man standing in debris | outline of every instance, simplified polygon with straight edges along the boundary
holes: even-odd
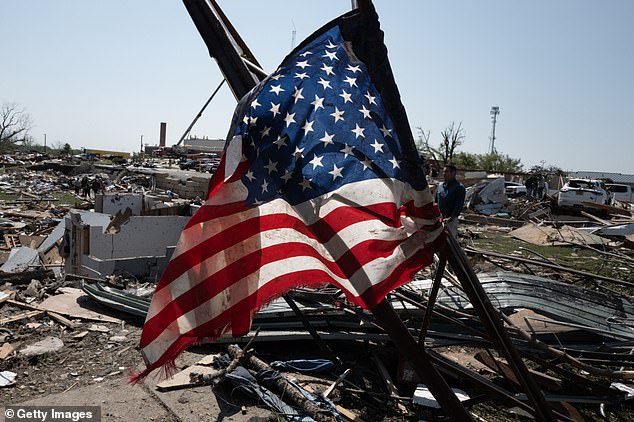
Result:
[[[463,209],[466,191],[464,186],[456,180],[456,167],[452,164],[446,164],[443,169],[444,182],[438,186],[436,193],[436,201],[443,216],[443,219],[449,231],[457,238],[458,217]]]
[[[528,179],[527,179],[525,183],[526,189],[526,195],[528,200],[531,201],[537,196],[537,179],[535,175],[530,175]]]
[[[537,177],[537,190],[536,199],[540,201],[543,200],[544,196],[545,181],[544,176],[540,173]]]

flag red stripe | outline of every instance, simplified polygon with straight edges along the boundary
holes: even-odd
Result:
[[[155,315],[146,321],[141,341],[142,346],[155,339],[171,321],[199,306],[264,265],[287,258],[301,256],[309,256],[318,260],[335,275],[342,278],[348,278],[365,264],[378,258],[389,256],[398,245],[407,239],[394,241],[367,240],[356,245],[342,255],[340,259],[334,262],[330,261],[309,245],[305,243],[285,243],[265,248],[259,249],[240,258],[209,277],[198,281],[187,292],[172,300]],[[321,283],[331,282],[340,285],[329,274]],[[296,278],[295,285],[303,284],[304,280]],[[196,274],[189,274],[190,278],[195,278]]]
[[[372,220],[383,213],[392,217],[384,218],[384,222],[394,223],[396,212],[395,203],[382,203],[362,208],[340,207],[310,226],[305,226],[299,218],[286,214],[256,215],[252,218],[236,224],[225,230],[221,231],[173,258],[164,272],[157,290],[164,288],[186,270],[199,264],[207,258],[260,232],[282,228],[293,228],[308,237],[324,243],[331,239],[337,232],[352,224]]]
[[[249,328],[238,329],[251,321],[252,315],[273,298],[278,297],[292,288],[297,286],[297,280],[301,279],[303,285],[317,285],[322,284],[321,279],[329,279],[330,275],[320,270],[307,270],[289,274],[285,274],[259,288],[256,292],[223,312],[214,318],[181,335],[171,344],[156,362],[146,362],[148,372],[172,360],[189,346],[198,342],[203,337],[218,338],[226,329],[231,323],[233,336],[240,336],[246,334]],[[359,305],[368,305],[372,307],[379,303],[387,293],[395,288],[407,283],[418,270],[431,262],[433,253],[429,248],[425,248],[409,259],[402,262],[389,276],[360,298],[348,297],[351,301]],[[141,348],[145,348],[148,343],[144,343],[142,338]],[[243,320],[237,322],[236,317]]]

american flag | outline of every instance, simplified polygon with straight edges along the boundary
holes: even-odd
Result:
[[[174,253],[156,289],[142,333],[140,344],[147,368],[146,372],[171,363],[187,346],[224,335],[239,336],[248,333],[255,312],[295,286],[315,286],[330,283],[340,287],[350,301],[368,310],[380,302],[391,290],[411,280],[414,274],[431,260],[436,240],[442,232],[438,211],[427,186],[422,159],[411,146],[411,131],[397,133],[391,114],[403,110],[385,105],[385,90],[377,89],[367,65],[355,53],[354,45],[342,36],[341,18],[350,23],[355,14],[348,14],[326,25],[294,50],[274,73],[243,98],[237,108],[221,164],[211,180],[209,196],[184,229]]]

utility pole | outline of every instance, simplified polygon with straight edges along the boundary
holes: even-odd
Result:
[[[292,21],[293,28],[292,32],[291,49],[292,50],[294,49],[296,40],[296,28],[294,22]]]
[[[490,154],[494,154],[495,152],[495,132],[497,117],[500,113],[500,109],[499,106],[492,106],[490,113],[490,114],[492,118],[492,134],[490,140]]]
[[[47,142],[47,134],[45,133],[43,134],[44,138],[44,154],[46,154],[47,150],[46,144]]]

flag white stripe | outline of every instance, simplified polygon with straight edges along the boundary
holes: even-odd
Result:
[[[410,235],[404,228],[396,228],[388,226],[379,220],[368,220],[353,224],[341,230],[329,242],[323,243],[291,228],[279,228],[256,234],[232,246],[222,250],[184,272],[170,283],[168,287],[159,290],[155,293],[150,310],[148,314],[148,319],[159,313],[168,303],[184,294],[201,281],[213,275],[235,261],[248,254],[272,246],[295,242],[307,244],[313,248],[315,252],[331,262],[335,262],[346,252],[362,242],[369,240],[380,240],[391,241],[404,239]],[[435,233],[425,233],[428,239],[435,239]]]
[[[257,207],[251,208],[238,213],[201,222],[183,230],[173,255],[172,259],[202,243],[210,237],[233,226],[251,218],[275,214],[283,214],[301,219],[305,225],[310,225],[326,217],[330,213],[341,207],[354,206],[370,206],[378,203],[395,202],[395,196],[394,191],[405,190],[419,193],[414,202],[414,206],[422,206],[432,201],[431,195],[428,189],[422,192],[414,191],[405,183],[398,181],[393,181],[391,186],[387,182],[378,184],[373,180],[364,181],[347,184],[336,190],[325,195],[315,198],[293,207],[283,199],[279,198]],[[415,222],[419,227],[425,225],[432,225],[438,220],[417,218]],[[402,202],[407,202],[413,198],[406,198]],[[410,225],[406,225],[411,232]],[[223,195],[214,195],[213,198]]]
[[[357,297],[376,284],[384,280],[400,264],[425,247],[424,237],[425,233],[419,232],[395,249],[390,256],[373,260],[362,267],[348,280],[338,277],[327,269],[322,262],[313,257],[305,256],[294,257],[272,262],[262,266],[255,272],[247,276],[194,309],[180,316],[177,320],[173,321],[162,331],[160,335],[144,348],[143,352],[150,362],[157,360],[168,347],[179,338],[179,333],[184,333],[209,321],[220,314],[218,310],[225,312],[231,312],[231,306],[225,306],[229,304],[235,305],[255,292],[274,279],[282,275],[305,270],[321,269],[339,283],[345,289]],[[359,286],[364,286],[360,291],[356,291]],[[212,314],[210,310],[217,311]],[[300,279],[297,284],[302,284]]]

